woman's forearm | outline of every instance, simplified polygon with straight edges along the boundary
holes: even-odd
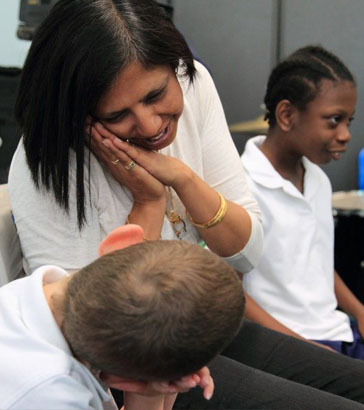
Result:
[[[251,220],[249,215],[241,206],[226,200],[227,209],[224,218],[214,226],[207,228],[196,227],[204,241],[210,249],[221,256],[225,257],[233,255],[243,249],[250,237],[251,231]],[[199,224],[203,224],[213,219],[219,210],[221,205],[221,199],[218,193],[188,168],[187,167],[183,174],[173,186],[178,196],[184,205],[192,221]]]
[[[166,207],[166,203],[165,199],[161,199],[163,200],[153,202],[143,203],[134,202],[132,209],[127,219],[126,223],[130,223],[140,225],[143,229],[146,240],[155,240],[159,239],[162,227],[165,214]]]

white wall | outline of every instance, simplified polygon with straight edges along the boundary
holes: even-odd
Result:
[[[0,0],[0,66],[7,66],[22,67],[27,53],[30,46],[30,41],[22,40],[18,39],[16,34],[19,22],[18,18],[19,14],[20,0]]]

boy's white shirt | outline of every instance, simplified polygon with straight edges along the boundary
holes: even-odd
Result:
[[[0,409],[42,410],[57,409],[68,410],[87,409],[108,410],[117,408],[115,403],[105,386],[91,373],[87,367],[74,358],[70,349],[53,316],[43,292],[43,285],[59,280],[68,273],[62,269],[49,265],[37,269],[31,276],[14,281],[0,288],[0,361],[1,365],[0,380]]]
[[[320,340],[338,340],[351,342],[353,337],[348,316],[337,309],[337,301],[334,291],[334,228],[331,204],[332,189],[326,174],[316,165],[303,157],[303,164],[305,168],[304,185],[304,194],[300,193],[291,182],[282,178],[258,147],[265,140],[263,135],[248,140],[242,160],[246,173],[247,181],[258,202],[262,213],[264,234],[265,238],[263,256],[255,269],[244,275],[244,285],[247,292],[264,309],[286,326],[306,338]]]

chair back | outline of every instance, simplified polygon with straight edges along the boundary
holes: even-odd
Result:
[[[21,248],[20,243],[12,217],[7,188],[7,184],[1,184],[0,187],[0,286],[17,278],[24,275]]]

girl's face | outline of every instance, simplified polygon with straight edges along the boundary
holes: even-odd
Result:
[[[323,80],[321,84],[321,90],[314,100],[308,103],[304,111],[297,111],[294,124],[295,138],[295,149],[297,154],[306,156],[313,162],[317,164],[322,164],[330,162],[333,159],[337,161],[346,150],[346,146],[351,138],[349,127],[354,115],[357,97],[357,93],[355,85],[348,81],[344,81],[337,83],[327,80]]]
[[[138,62],[133,62],[120,73],[112,87],[100,100],[95,113],[97,118],[104,126],[121,139],[126,140],[150,150],[159,150],[171,144],[176,135],[178,121],[183,109],[183,97],[181,88],[177,80],[175,72],[168,66],[160,66],[150,69],[146,69]]]

